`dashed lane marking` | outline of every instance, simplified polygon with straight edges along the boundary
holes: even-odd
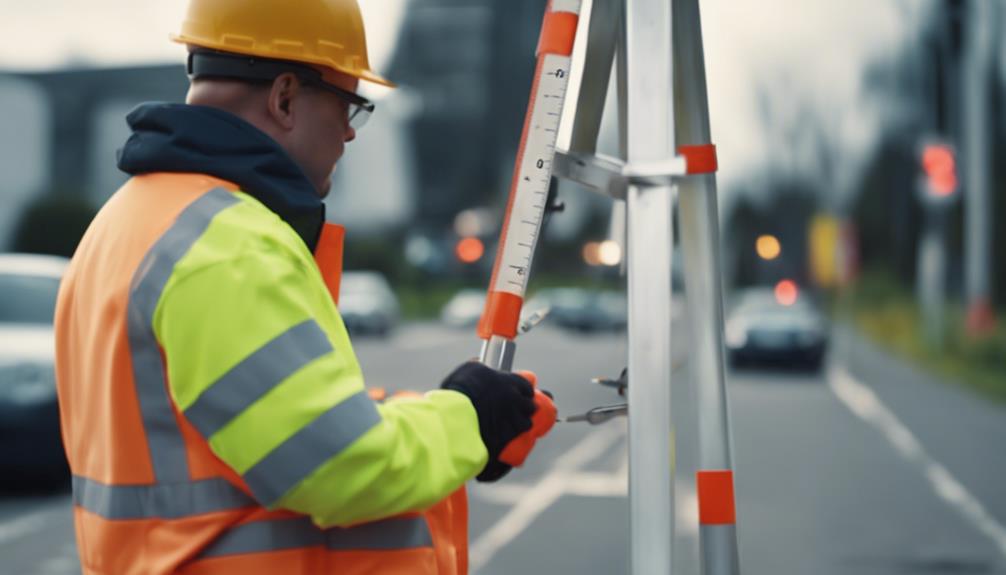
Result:
[[[47,510],[38,510],[15,518],[6,522],[0,523],[0,546],[5,545],[12,542],[32,535],[45,529],[52,511]]]
[[[858,381],[843,368],[835,367],[830,371],[828,379],[829,386],[838,398],[856,415],[879,430],[905,460],[921,468],[924,475],[937,495],[957,511],[980,532],[990,539],[1002,555],[1006,558],[1006,530],[960,482],[941,464],[933,459],[911,432],[881,401],[869,387]]]

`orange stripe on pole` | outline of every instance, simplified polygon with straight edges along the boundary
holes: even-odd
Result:
[[[516,337],[520,314],[523,302],[523,298],[508,292],[494,291],[489,293],[483,314],[478,326],[478,334],[481,339],[485,340],[494,335],[512,339]]]
[[[718,162],[716,148],[714,144],[706,144],[704,145],[684,146],[678,147],[678,153],[686,158],[687,168],[687,174],[696,174],[713,173],[718,170]]]
[[[736,519],[732,470],[719,470],[717,471],[698,471],[697,476],[697,485],[699,508],[699,520],[701,525],[712,525],[735,524]]]
[[[549,53],[568,56],[572,54],[578,21],[578,15],[570,12],[548,12],[544,18],[537,51],[538,56]]]

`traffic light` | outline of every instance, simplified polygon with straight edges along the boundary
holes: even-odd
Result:
[[[922,158],[922,165],[927,185],[926,194],[934,199],[947,199],[954,195],[958,188],[957,168],[955,155],[951,146],[944,144],[930,144],[923,147]]]
[[[476,237],[463,237],[457,243],[455,247],[455,255],[463,264],[473,264],[479,261],[485,253],[485,247],[482,241]]]

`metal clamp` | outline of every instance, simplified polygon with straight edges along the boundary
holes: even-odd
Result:
[[[715,172],[717,168],[715,145],[683,146],[676,157],[660,161],[628,164],[621,160],[598,154],[582,154],[560,151],[556,151],[553,164],[553,175],[558,178],[564,178],[578,183],[615,199],[625,200],[629,185],[658,186],[669,186],[674,184],[677,179],[687,176]]]

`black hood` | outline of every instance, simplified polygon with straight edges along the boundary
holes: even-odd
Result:
[[[126,118],[133,133],[119,153],[118,168],[131,175],[157,172],[200,173],[216,177],[238,185],[242,191],[256,198],[287,222],[313,252],[325,217],[325,206],[314,187],[290,156],[269,136],[241,118],[215,108],[177,104],[151,103],[138,106]]]

